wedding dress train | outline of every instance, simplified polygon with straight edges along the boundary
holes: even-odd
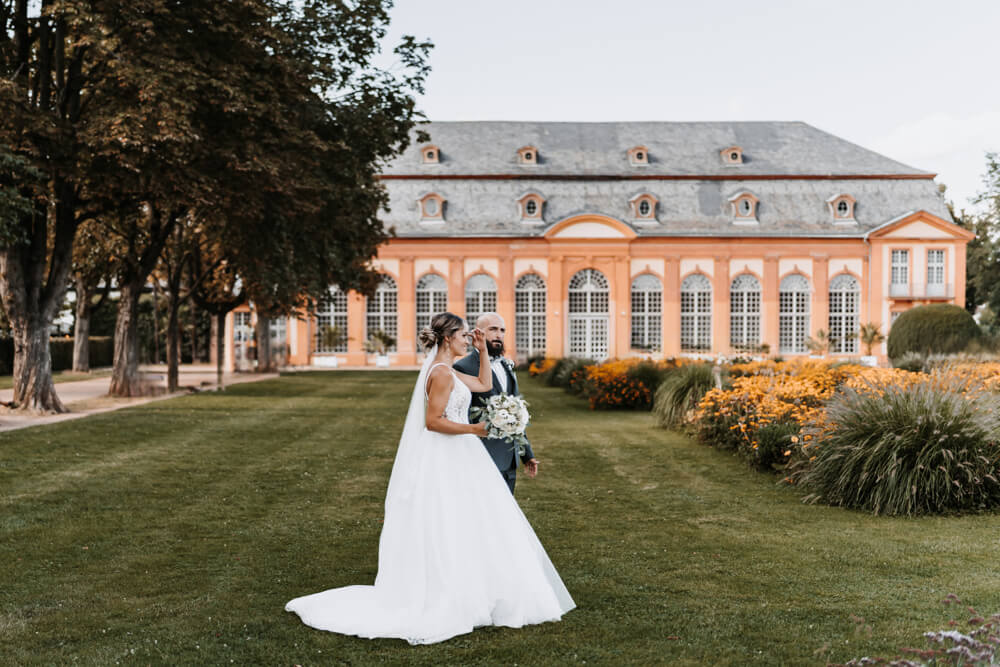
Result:
[[[576,606],[534,532],[477,435],[445,435],[424,428],[424,384],[431,366],[428,360],[420,373],[390,478],[379,548],[378,574],[373,586],[353,585],[292,599],[284,609],[297,613],[303,622],[313,628],[368,638],[402,638],[413,644],[436,643],[486,625],[515,627],[556,620]],[[466,423],[472,392],[455,376],[444,415],[451,421]]]

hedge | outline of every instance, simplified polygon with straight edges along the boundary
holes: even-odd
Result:
[[[978,338],[981,332],[973,317],[963,308],[952,304],[931,304],[912,308],[902,313],[893,324],[888,339],[888,355],[892,360],[900,359],[910,351],[924,355],[933,354],[952,354],[965,350],[969,343]]]
[[[52,361],[52,369],[55,372],[72,369],[73,337],[50,338],[50,353]],[[113,339],[109,336],[90,337],[89,356],[90,368],[108,367],[112,365],[113,357]],[[0,375],[11,375],[13,370],[14,345],[12,338],[0,338]]]

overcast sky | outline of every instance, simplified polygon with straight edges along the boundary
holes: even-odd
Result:
[[[550,121],[707,120],[800,120],[915,167],[938,173],[938,181],[948,186],[948,197],[962,209],[979,188],[987,151],[1000,151],[1000,58],[1000,0],[793,0],[396,0],[387,46],[404,33],[433,40],[432,71],[420,107],[431,120],[546,120]]]

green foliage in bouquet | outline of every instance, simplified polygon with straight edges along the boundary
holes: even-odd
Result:
[[[991,508],[1000,505],[1000,486],[998,466],[1000,448],[1000,397],[987,392],[971,395],[945,389],[930,379],[908,387],[888,386],[875,390],[859,391],[848,388],[834,397],[827,406],[826,421],[813,445],[806,444],[801,461],[792,477],[808,494],[805,500],[865,510],[882,515],[918,515]]]

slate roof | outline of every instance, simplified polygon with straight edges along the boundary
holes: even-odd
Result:
[[[490,122],[439,122],[423,126],[440,152],[440,164],[424,165],[416,142],[383,170],[392,210],[382,218],[402,237],[483,236],[539,236],[554,223],[578,213],[602,213],[632,225],[641,236],[858,236],[908,211],[925,210],[950,222],[951,218],[931,174],[880,155],[801,122],[715,122],[693,123],[651,122],[594,123]],[[733,226],[729,198],[744,190],[759,198],[758,226]],[[419,224],[418,197],[433,191],[446,198],[445,224],[431,227]],[[642,191],[658,197],[656,226],[633,225],[629,200]],[[545,197],[542,226],[521,224],[517,201],[529,189]],[[827,200],[841,192],[856,198],[855,226],[834,225]],[[727,166],[719,152],[735,144],[743,149],[744,165]],[[631,165],[626,151],[639,144],[649,148],[649,165]],[[537,147],[539,165],[519,164],[516,150],[527,145]]]

